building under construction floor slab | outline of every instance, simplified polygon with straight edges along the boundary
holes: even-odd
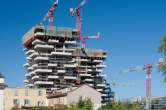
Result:
[[[84,84],[88,84],[90,86],[94,88],[102,94],[102,102],[105,103],[109,102],[112,98],[112,93],[109,85],[106,81],[106,75],[101,73],[104,71],[101,69],[107,66],[103,63],[106,58],[107,50],[96,50],[85,48],[78,48],[77,43],[78,39],[77,30],[69,28],[59,28],[52,26],[38,26],[34,27],[30,30],[24,35],[22,40],[24,48],[25,53],[27,56],[27,63],[23,65],[27,68],[27,72],[24,76],[28,79],[24,81],[27,87],[32,88],[46,88],[48,92],[55,92],[62,89],[66,88],[73,87]],[[78,51],[80,55],[78,58]]]

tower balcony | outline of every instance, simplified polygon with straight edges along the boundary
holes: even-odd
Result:
[[[28,60],[32,60],[32,58],[30,57],[25,58]]]
[[[91,79],[85,79],[86,82],[93,82],[95,80]]]
[[[48,41],[50,44],[54,44],[59,43],[59,40],[49,39]]]
[[[36,36],[43,36],[44,34],[44,32],[37,32],[33,35]]]
[[[78,65],[74,64],[64,64],[64,67],[69,68],[74,68]]]
[[[37,69],[33,72],[38,73],[48,73],[52,72],[52,69]]]
[[[67,56],[71,56],[73,54],[66,52],[51,52],[51,55],[56,55]]]
[[[55,83],[48,81],[50,82],[46,81],[35,81],[34,84],[37,85],[41,85],[39,84],[46,85],[53,85]]]
[[[107,94],[103,94],[100,96],[104,97],[107,97]]]
[[[79,76],[84,77],[91,77],[93,75],[89,74],[79,74]]]
[[[67,71],[63,70],[57,70],[57,73],[65,73]]]
[[[22,81],[25,83],[26,83],[30,82],[27,80]]]
[[[48,67],[57,67],[57,64],[49,63],[48,62]]]
[[[105,65],[96,65],[97,68],[105,68],[107,66]]]
[[[33,45],[40,44],[46,44],[44,42],[38,39],[34,40],[32,43]]]
[[[44,45],[38,44],[33,47],[36,49],[48,49],[49,50],[54,48],[54,46],[50,45]]]
[[[32,67],[34,68],[38,67],[38,64],[33,64]]]
[[[27,73],[26,72],[25,77],[30,77],[31,75]]]
[[[98,87],[105,87],[107,85],[103,84],[97,84]]]
[[[70,76],[64,76],[64,79],[69,79],[74,80],[78,78],[71,76]]]
[[[38,61],[44,60],[47,61],[49,60],[49,57],[43,57],[39,56],[37,57],[33,60]]]
[[[29,63],[27,63],[22,66],[26,67],[29,67],[30,66]]]
[[[95,85],[91,84],[87,84],[92,87]]]
[[[100,74],[96,76],[101,77],[106,78],[106,74]]]
[[[34,76],[33,75],[32,80],[39,79],[39,76]]]
[[[63,43],[70,45],[76,45],[76,41],[66,41]]]
[[[33,87],[35,85],[31,84],[27,84],[26,87]]]
[[[48,79],[59,79],[59,76],[54,76],[50,75],[49,74]]]
[[[98,63],[102,63],[104,61],[102,60],[93,60],[93,62]]]
[[[29,55],[30,55],[34,52],[36,51],[33,50],[29,50],[24,54]]]
[[[97,69],[96,72],[101,72],[99,73],[103,72],[103,70]]]
[[[33,70],[33,69],[32,65],[31,67],[26,68],[29,70]]]
[[[36,52],[33,53],[28,57],[32,58],[38,55],[40,55]]]
[[[98,92],[102,92],[104,90],[102,89],[96,89]]]

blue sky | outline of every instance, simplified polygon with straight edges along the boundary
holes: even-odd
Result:
[[[157,62],[162,55],[157,53],[157,49],[159,42],[162,37],[164,32],[166,32],[166,6],[165,8],[166,0],[89,0],[85,6],[81,9],[82,15],[82,19],[83,23],[82,28],[83,35],[94,35],[98,32],[102,33],[101,34],[101,40],[92,39],[86,40],[86,47],[100,49],[104,49],[108,50],[107,61],[106,59],[107,68],[104,70],[107,75],[107,80],[110,84],[110,77],[119,83],[134,83],[138,86],[134,87],[117,87],[117,98],[122,98],[138,96],[145,96],[145,71],[141,71],[122,74],[118,74],[120,70],[135,66],[142,65],[150,63]],[[21,40],[23,35],[33,26],[40,23],[47,11],[49,7],[53,4],[54,0],[1,0],[0,3],[0,31],[1,35],[0,40],[1,41],[0,46],[1,53],[0,56],[1,61],[0,62],[0,71],[4,74],[6,78],[6,82],[9,87],[13,87],[17,86],[24,87],[23,80],[25,79],[24,75],[26,72],[25,68],[22,66],[26,61],[25,59],[26,57],[23,51],[22,44]],[[59,0],[59,5],[55,13],[54,25],[60,27],[75,27],[75,19],[72,19],[70,16],[69,8],[77,6],[82,0]],[[152,96],[166,96],[166,83],[163,82],[163,77],[161,73],[158,73],[155,67],[152,71]]]

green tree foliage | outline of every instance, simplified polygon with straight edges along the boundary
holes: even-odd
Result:
[[[125,104],[119,101],[120,102],[115,103],[117,104],[109,103],[107,104],[102,106],[99,110],[142,110],[140,109],[139,108],[137,105],[133,105],[132,108],[128,108]]]
[[[160,45],[158,47],[158,52],[161,53],[165,56],[166,56],[166,33],[160,41]],[[164,80],[166,81],[166,64],[164,61],[163,65],[159,68],[159,72],[160,70],[162,72],[164,76]]]

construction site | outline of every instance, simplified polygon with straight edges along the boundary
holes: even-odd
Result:
[[[53,12],[58,4],[58,1],[55,2],[53,6],[49,10],[46,16],[40,24],[35,26],[26,33],[23,37],[22,43],[24,47],[25,54],[27,55],[27,63],[23,65],[27,68],[27,72],[24,76],[28,79],[24,81],[26,83],[26,87],[33,88],[43,88],[47,89],[47,93],[55,93],[64,90],[67,92],[67,90],[73,87],[76,87],[83,84],[87,84],[92,87],[96,89],[98,92],[102,93],[102,104],[112,101],[112,94],[110,86],[106,81],[106,74],[104,74],[102,69],[106,67],[105,63],[107,52],[106,50],[97,50],[93,49],[85,48],[85,39],[95,38],[99,39],[100,35],[94,36],[87,36],[83,37],[81,34],[80,12],[79,9],[85,4],[87,0],[85,0],[74,10],[71,11],[73,17],[75,13],[77,18],[76,29],[73,29],[69,27],[57,27],[53,26]],[[41,25],[48,19],[50,24],[47,26]],[[82,45],[79,43],[82,42]]]
[[[166,33],[158,46],[158,53],[163,53],[165,57],[156,55],[152,50],[154,51],[154,42],[144,37],[148,35],[145,31],[143,24],[147,24],[142,21],[138,23],[136,15],[138,10],[134,7],[137,3],[132,6],[130,6],[133,2],[120,9],[124,4],[116,1],[106,2],[99,2],[94,5],[94,1],[90,1],[90,4],[95,6],[83,7],[88,4],[88,0],[80,0],[75,2],[76,4],[75,8],[70,8],[67,6],[75,4],[66,1],[67,5],[62,4],[66,2],[59,2],[58,0],[53,0],[54,2],[51,6],[47,5],[47,10],[44,10],[45,2],[41,3],[38,11],[24,9],[28,12],[31,12],[37,16],[38,18],[31,20],[30,25],[25,24],[25,29],[24,31],[20,29],[22,39],[21,46],[23,56],[20,62],[25,70],[20,72],[24,77],[23,82],[25,87],[21,87],[17,86],[13,88],[9,88],[4,78],[0,71],[0,110],[18,110],[13,108],[17,106],[19,110],[28,110],[41,108],[40,110],[61,110],[88,110],[166,110],[166,99],[162,83],[163,83],[160,78],[166,79],[166,65],[165,61],[166,51]],[[94,40],[93,45],[86,45],[87,41]],[[141,37],[139,30],[143,29],[145,36]],[[105,40],[104,43],[99,44],[94,41]],[[157,76],[154,71],[158,73],[162,72],[163,76]],[[134,29],[133,23],[137,24],[136,29]],[[34,6],[38,5],[38,2],[34,2]],[[20,84],[11,83],[11,85],[18,85]],[[18,69],[11,69],[12,72]],[[133,66],[140,64],[142,66]],[[124,87],[128,87],[130,88],[122,89]],[[90,107],[92,109],[87,109],[86,107]],[[91,21],[86,20],[88,17]],[[69,11],[61,11],[67,9]],[[130,12],[128,16],[126,12]],[[104,36],[108,36],[106,40]],[[159,44],[155,42],[155,46]],[[78,108],[80,104],[82,108]],[[59,19],[54,19],[59,16]],[[107,31],[107,34],[102,34]],[[70,18],[71,22],[67,19]],[[102,29],[99,33],[98,30]],[[57,9],[60,9],[59,13]],[[141,11],[142,14],[145,11]],[[148,13],[144,13],[145,16]],[[57,21],[60,19],[61,22]],[[64,18],[64,16],[69,18]]]

